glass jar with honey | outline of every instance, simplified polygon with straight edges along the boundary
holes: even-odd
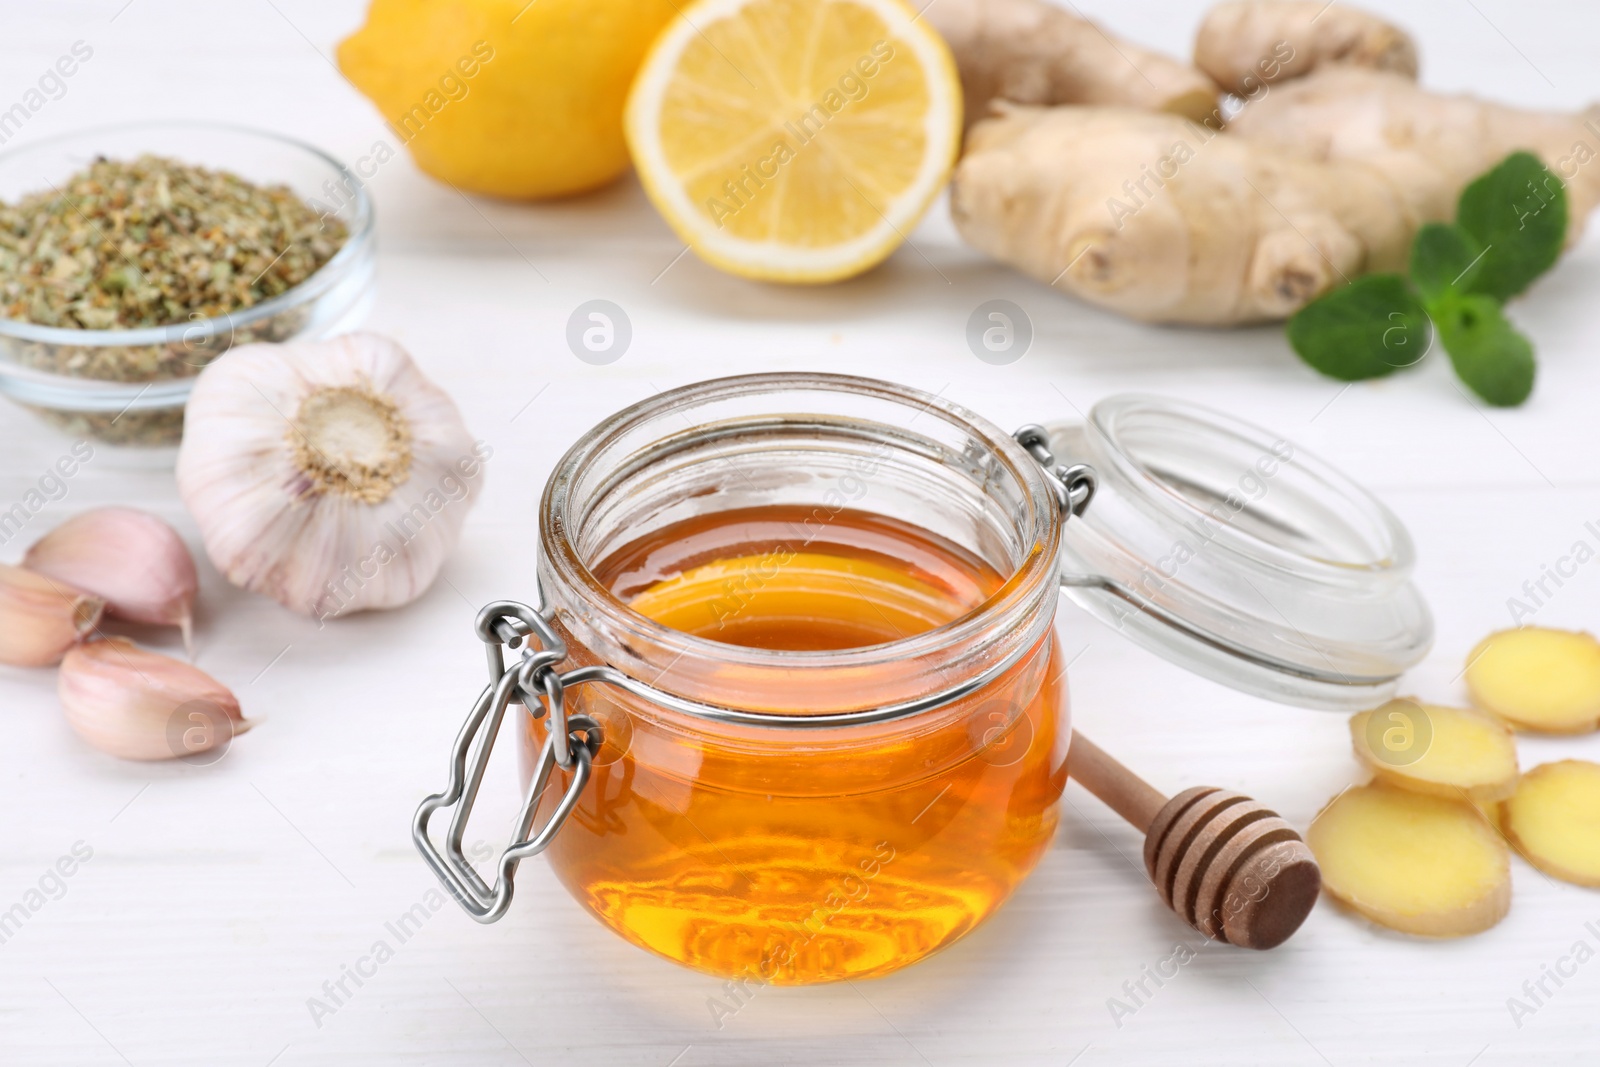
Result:
[[[578,903],[630,942],[701,971],[785,985],[884,975],[956,941],[1002,905],[1047,850],[1056,830],[1070,735],[1064,663],[1053,625],[1060,591],[1136,640],[1204,674],[1252,692],[1306,705],[1365,706],[1391,692],[1400,673],[1426,651],[1432,623],[1410,580],[1411,544],[1396,519],[1369,494],[1285,441],[1192,404],[1135,397],[1103,401],[1084,425],[1005,432],[957,404],[899,385],[846,376],[774,374],[719,379],[658,395],[599,424],[560,460],[541,500],[538,607],[507,600],[486,606],[477,619],[491,677],[455,743],[449,787],[422,803],[412,833],[426,860],[468,913],[487,923],[506,913],[518,862],[541,852]],[[515,707],[528,788],[513,840],[487,881],[461,854],[465,825],[506,710]],[[427,833],[433,812],[454,807],[442,848]]]

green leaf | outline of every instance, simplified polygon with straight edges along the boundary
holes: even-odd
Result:
[[[1517,331],[1504,316],[1498,301],[1485,294],[1451,294],[1445,296],[1434,308],[1435,321],[1441,340],[1461,380],[1490,405],[1514,406],[1522,403],[1531,393],[1535,376],[1535,363],[1532,343]]]
[[[1472,236],[1459,225],[1448,223],[1427,223],[1418,231],[1413,244],[1410,263],[1411,277],[1425,304],[1431,304],[1452,289],[1461,292],[1468,291],[1481,265],[1482,248]]]
[[[1428,348],[1431,335],[1428,317],[1403,278],[1396,274],[1370,274],[1330,292],[1300,309],[1289,321],[1286,333],[1292,346],[1305,362],[1322,373],[1339,380],[1352,381],[1384,376],[1419,361]]]
[[[1568,219],[1568,203],[1564,184],[1530,153],[1517,152],[1467,186],[1458,202],[1457,221],[1486,250],[1469,291],[1488,294],[1503,301],[1525,290],[1531,282],[1556,262],[1564,243]]]

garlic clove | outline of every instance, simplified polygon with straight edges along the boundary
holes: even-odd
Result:
[[[451,398],[424,376],[403,348],[386,337],[358,332],[323,341],[243,344],[202,370],[186,407],[184,435],[175,467],[178,487],[213,564],[235,585],[272,597],[287,607],[323,620],[355,611],[396,607],[414,600],[430,586],[457,543],[468,512],[480,490],[492,448],[472,438]]]
[[[238,700],[224,685],[190,664],[140,648],[126,639],[115,637],[92,641],[72,649],[61,663],[57,692],[69,723],[78,735],[99,750],[130,760],[154,760],[196,756],[225,744],[252,725],[241,717]]]
[[[29,549],[22,563],[25,568],[105,598],[110,616],[140,623],[180,626],[186,647],[190,646],[193,606],[199,582],[194,561],[180,535],[161,519],[140,510],[124,507],[104,507],[77,514],[45,535]]]
[[[54,579],[19,567],[0,565],[0,663],[18,666],[47,666],[59,663],[67,650],[82,640],[98,626],[105,606],[103,599]]]

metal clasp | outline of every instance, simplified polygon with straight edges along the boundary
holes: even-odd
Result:
[[[1013,436],[1046,471],[1056,491],[1064,519],[1082,515],[1092,499],[1097,486],[1097,475],[1092,467],[1084,463],[1077,463],[1070,466],[1059,464],[1050,448],[1047,430],[1037,424],[1028,424],[1015,431]]]
[[[568,656],[565,644],[541,612],[520,602],[498,601],[483,608],[474,626],[488,653],[489,682],[469,713],[452,750],[449,781],[445,791],[428,796],[417,809],[412,825],[412,840],[430,867],[471,918],[489,924],[503,917],[511,901],[517,864],[545,850],[571,812],[591,776],[593,756],[602,742],[599,724],[587,716],[567,716],[564,699],[565,680],[555,667]],[[550,714],[549,730],[508,846],[500,855],[492,889],[465,858],[462,848],[465,830],[507,707],[515,702],[524,704],[535,719]],[[571,781],[545,824],[535,833],[531,832],[539,802],[557,765],[571,774]],[[428,824],[434,811],[453,805],[454,809],[441,851],[428,835]],[[508,668],[502,650],[527,645],[519,662]]]

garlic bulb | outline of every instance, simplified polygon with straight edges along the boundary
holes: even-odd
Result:
[[[122,637],[91,641],[72,649],[62,661],[58,679],[58,695],[71,727],[88,743],[113,755],[134,761],[191,757],[223,745],[251,726],[241,716],[238,701],[228,689],[201,670],[178,660],[142,649]]]
[[[0,565],[0,663],[18,666],[48,666],[59,662],[68,649],[83,639],[99,625],[105,604],[102,599],[61,582],[19,567]]]
[[[30,570],[104,598],[110,616],[136,622],[182,627],[186,647],[190,642],[193,604],[198,585],[196,569],[189,551],[176,531],[156,516],[127,507],[103,507],[76,515],[49,532],[29,549],[22,564]]]
[[[198,524],[207,554],[232,583],[272,597],[291,609],[323,619],[356,610],[404,605],[426,591],[457,541],[462,524],[481,486],[483,464],[493,450],[472,440],[450,398],[421,374],[399,344],[375,334],[351,334],[327,341],[242,345],[211,364],[199,375],[187,408],[176,472],[180,494]]]

